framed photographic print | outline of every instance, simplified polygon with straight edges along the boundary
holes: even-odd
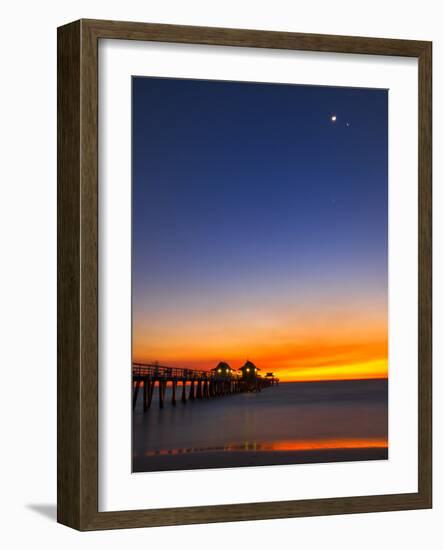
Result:
[[[89,530],[428,508],[432,506],[431,341],[432,302],[431,257],[431,42],[87,20],[80,20],[58,29],[58,520],[79,530]]]

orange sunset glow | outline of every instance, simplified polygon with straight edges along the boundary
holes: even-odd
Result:
[[[271,371],[283,381],[309,381],[386,378],[388,374],[388,357],[387,324],[384,308],[374,313],[374,305],[367,304],[367,308],[357,311],[350,306],[318,310],[298,307],[298,316],[283,310],[267,312],[266,321],[258,317],[259,313],[253,309],[249,312],[236,313],[236,304],[225,304],[219,315],[212,318],[200,317],[194,313],[178,331],[176,324],[168,327],[161,318],[152,326],[142,321],[134,327],[133,345],[135,362],[157,362],[170,366],[207,370],[211,369],[221,360],[228,362],[234,369],[240,367],[248,357],[263,371]]]

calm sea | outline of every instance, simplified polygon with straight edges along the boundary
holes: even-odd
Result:
[[[133,471],[168,470],[334,461],[386,459],[388,436],[388,380],[367,380],[302,383],[285,383],[265,389],[260,393],[245,393],[182,404],[178,398],[176,407],[171,406],[170,389],[167,390],[165,408],[160,410],[158,404],[157,387],[150,410],[143,414],[141,397],[133,414]],[[181,387],[176,395],[180,398]]]

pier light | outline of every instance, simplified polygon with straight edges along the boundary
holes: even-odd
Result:
[[[217,366],[212,369],[212,373],[219,374],[224,376],[228,376],[232,370],[229,365],[225,362],[220,362]]]
[[[248,381],[252,381],[258,377],[260,369],[253,363],[251,361],[247,360],[243,366],[239,369],[242,374],[242,379],[247,379]]]

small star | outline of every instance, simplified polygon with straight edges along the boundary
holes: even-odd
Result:
[[[346,127],[350,127],[350,122],[346,122]]]
[[[336,115],[332,115],[330,118],[331,122],[335,123],[337,121],[337,117]]]

